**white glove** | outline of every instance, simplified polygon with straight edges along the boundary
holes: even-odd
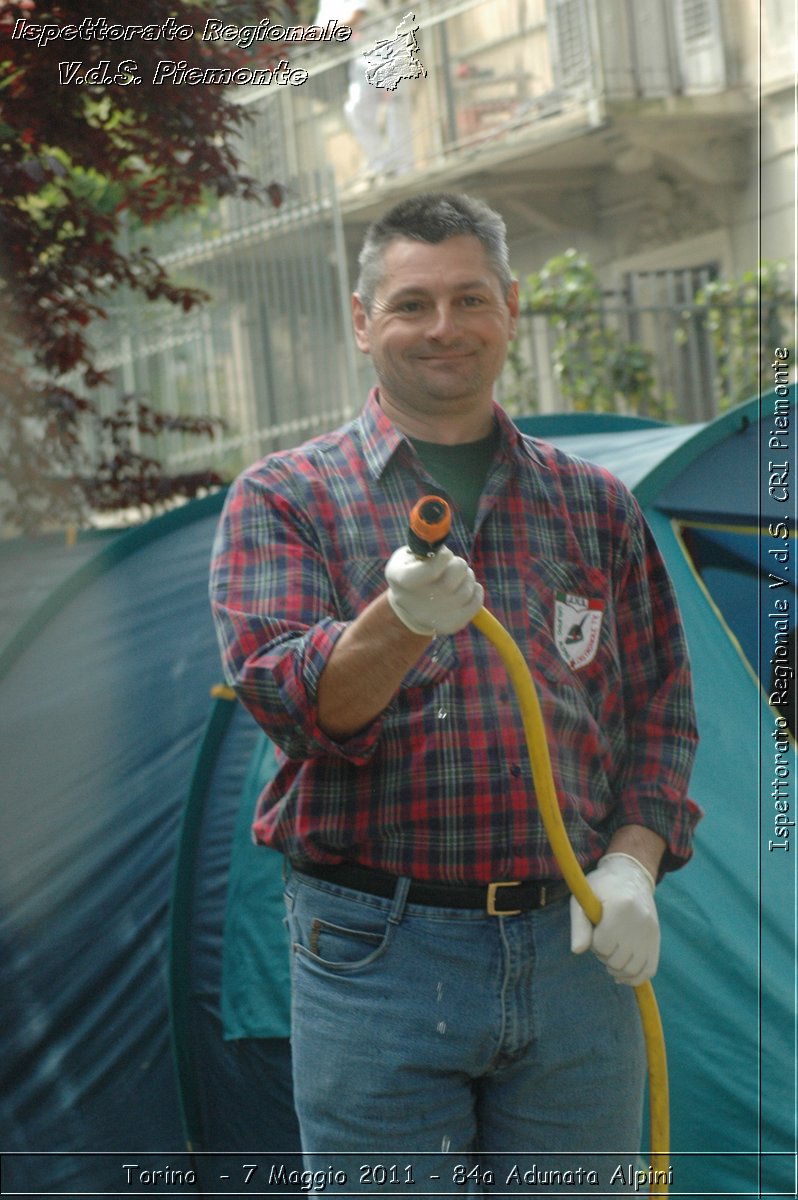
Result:
[[[388,584],[388,598],[393,610],[402,622],[413,632],[428,635],[456,633],[467,625],[483,605],[484,593],[482,586],[476,582],[473,572],[464,559],[455,556],[448,547],[443,546],[433,557],[420,559],[406,546],[394,552],[387,564],[385,574]]]
[[[622,853],[610,853],[603,857],[586,879],[603,906],[602,918],[594,928],[574,897],[571,898],[571,949],[576,955],[592,949],[617,982],[637,986],[655,975],[659,959],[660,931],[654,895],[655,881],[652,875],[637,859]]]

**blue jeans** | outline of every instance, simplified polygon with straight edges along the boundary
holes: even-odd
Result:
[[[596,1171],[600,1183],[580,1188],[578,1174],[541,1190],[571,1195],[625,1191],[615,1169],[623,1164],[624,1176],[640,1145],[646,1053],[633,989],[615,983],[593,954],[571,954],[568,899],[517,917],[492,917],[478,911],[436,908],[406,903],[408,880],[400,880],[393,899],[383,899],[294,872],[286,884],[287,919],[292,947],[292,1046],[295,1099],[306,1169],[339,1169],[348,1175],[348,1190],[413,1195],[476,1191],[539,1191],[543,1171]],[[342,1194],[341,1187],[326,1185],[331,1194]],[[373,1165],[383,1167],[375,1180]]]

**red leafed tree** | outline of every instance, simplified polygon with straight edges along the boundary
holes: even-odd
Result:
[[[244,26],[293,13],[294,5],[269,6],[254,0],[210,5],[190,0],[126,0],[47,3],[43,0],[0,0],[0,511],[6,528],[34,531],[84,520],[91,510],[160,505],[176,496],[190,496],[219,481],[210,471],[176,476],[135,450],[136,436],[171,429],[206,436],[214,434],[216,422],[161,413],[149,397],[120,395],[116,413],[101,414],[91,390],[109,381],[97,367],[88,334],[90,322],[103,320],[110,295],[123,285],[153,300],[167,300],[187,311],[204,299],[200,292],[176,285],[146,248],[125,252],[118,236],[123,221],[144,226],[192,207],[208,198],[235,195],[274,203],[268,188],[244,174],[235,150],[235,135],[247,118],[232,89],[211,85],[165,87],[153,84],[158,61],[180,59],[190,68],[209,66],[208,46],[200,36],[209,18]],[[136,63],[113,82],[66,82],[58,63],[82,61],[81,76],[104,63]],[[81,37],[20,37],[20,23],[82,28]],[[213,66],[241,65],[241,52],[234,41],[212,43]],[[108,27],[149,26],[148,36],[122,40],[106,33]],[[195,30],[187,41],[168,34],[178,26]],[[258,65],[264,65],[263,52],[276,54],[280,48],[263,41]]]

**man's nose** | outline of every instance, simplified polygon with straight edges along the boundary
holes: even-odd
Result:
[[[431,311],[430,323],[427,330],[427,335],[439,341],[455,339],[459,334],[459,324],[455,307],[451,303],[441,302]]]

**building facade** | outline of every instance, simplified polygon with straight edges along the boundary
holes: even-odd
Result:
[[[738,277],[764,259],[784,262],[787,281],[795,280],[795,6],[785,0],[421,0],[413,8],[381,6],[359,29],[357,40],[289,45],[284,56],[309,75],[301,86],[251,86],[237,89],[251,116],[241,143],[247,170],[272,186],[275,207],[227,201],[145,237],[172,274],[206,290],[212,299],[201,311],[187,315],[122,298],[99,342],[102,364],[115,374],[115,392],[144,394],[165,410],[219,415],[227,427],[209,457],[228,475],[259,455],[330,428],[359,408],[371,379],[370,364],[355,351],[349,328],[349,298],[365,225],[394,201],[423,189],[453,189],[476,193],[501,211],[507,222],[514,271],[522,279],[571,247],[591,260],[602,283],[608,328],[645,348],[656,389],[668,397],[669,417],[703,421],[723,406],[711,339],[694,310],[706,283]],[[516,403],[548,412],[570,407],[552,367],[552,324],[531,315],[522,330],[521,364],[531,385]],[[369,85],[363,72],[397,35],[417,70],[393,89]],[[208,448],[171,440],[157,447],[172,462],[209,461]],[[352,121],[353,79],[361,88],[361,122]],[[374,161],[378,133],[385,161]]]

